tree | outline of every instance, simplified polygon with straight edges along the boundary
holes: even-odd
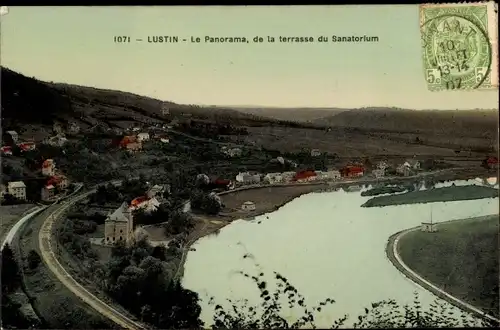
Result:
[[[14,254],[9,244],[5,244],[2,250],[1,255],[1,266],[0,264],[1,272],[1,277],[2,293],[6,294],[10,293],[14,291],[20,286],[21,282],[21,277],[18,265],[15,259]]]
[[[5,205],[10,205],[21,204],[23,201],[12,195],[8,193],[7,193],[3,195],[3,200],[2,204]]]
[[[34,250],[30,250],[27,257],[28,263],[28,267],[32,270],[36,268],[37,268],[41,261],[41,259],[38,253]]]
[[[305,303],[304,298],[296,288],[284,277],[278,273],[274,273],[277,284],[277,288],[272,294],[269,290],[268,285],[264,280],[264,272],[254,276],[241,272],[239,273],[254,282],[261,293],[262,302],[256,306],[249,306],[246,301],[236,301],[228,300],[231,306],[230,310],[225,310],[221,305],[215,304],[213,297],[210,301],[210,305],[215,305],[215,314],[213,320],[213,329],[263,329],[278,328],[283,329],[316,328],[315,315],[321,312],[323,307],[336,302],[331,298],[327,298],[314,307],[308,307]],[[415,292],[413,305],[406,305],[402,306],[393,300],[386,300],[374,303],[358,316],[352,327],[357,328],[392,328],[467,327],[479,325],[493,327],[499,326],[488,321],[480,321],[472,320],[463,313],[457,316],[451,312],[443,301],[437,300],[426,311],[421,305],[417,295]],[[289,308],[301,308],[302,315],[294,309],[294,314],[298,319],[294,322],[284,319],[280,314],[284,306],[283,301],[286,301]],[[345,324],[348,319],[347,315],[333,322],[331,328],[336,329]]]
[[[222,203],[219,197],[220,196],[218,196],[214,194],[210,194],[203,199],[202,208],[205,212],[211,215],[215,215],[219,213],[222,208]]]

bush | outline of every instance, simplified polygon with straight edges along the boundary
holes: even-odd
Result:
[[[33,270],[37,268],[41,261],[41,258],[38,253],[34,250],[30,250],[27,257],[28,265],[29,269]]]
[[[228,300],[231,306],[230,310],[225,310],[221,305],[215,304],[213,296],[209,303],[215,307],[215,311],[213,329],[267,329],[278,328],[282,329],[317,328],[315,322],[315,316],[322,311],[322,307],[336,303],[334,299],[327,298],[314,307],[308,307],[305,303],[304,296],[283,276],[275,272],[274,276],[277,282],[277,289],[273,292],[269,291],[268,283],[263,280],[264,272],[254,276],[240,271],[240,274],[254,282],[261,294],[262,302],[255,306],[249,306],[247,300],[237,301]],[[446,303],[437,299],[427,311],[422,307],[417,294],[415,292],[413,305],[406,305],[402,306],[393,300],[388,300],[372,303],[370,307],[365,308],[364,313],[360,314],[351,327],[356,328],[424,328],[485,326],[494,327],[499,325],[488,321],[471,320],[464,312],[457,315],[450,311]],[[293,322],[284,319],[281,315],[283,307],[294,308],[294,314],[297,320]],[[346,315],[332,322],[331,328],[336,329],[344,325],[348,319]],[[300,308],[302,313],[296,312],[296,308]]]

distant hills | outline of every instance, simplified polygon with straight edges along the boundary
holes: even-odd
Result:
[[[347,111],[344,111],[338,114],[317,119],[312,122],[315,124],[336,127],[354,127],[362,129],[407,133],[412,132],[461,133],[467,135],[474,132],[480,135],[483,133],[495,134],[498,127],[498,110],[412,110],[396,108],[364,108]]]
[[[244,113],[276,119],[281,120],[289,120],[299,122],[313,122],[324,117],[331,117],[348,110],[349,109],[331,108],[285,108],[263,107],[243,107],[239,106],[237,107],[231,107],[231,108]]]
[[[148,123],[167,119],[162,113],[162,109],[168,109],[170,113],[168,119],[189,117],[242,126],[281,126],[309,128],[346,127],[364,130],[402,132],[466,132],[476,134],[496,134],[498,125],[498,110],[442,111],[413,110],[392,108],[374,108],[352,109],[330,108],[277,108],[253,106],[247,107],[226,107],[189,105],[159,100],[126,92],[102,89],[66,84],[45,82],[25,76],[2,66],[1,72],[2,112],[2,127],[22,130],[28,127],[36,130],[45,129],[55,121],[64,122],[74,121],[83,127],[101,123],[111,127],[123,127],[135,122]]]

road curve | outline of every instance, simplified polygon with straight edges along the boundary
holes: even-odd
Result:
[[[39,233],[39,246],[42,258],[47,266],[58,279],[62,283],[72,292],[94,309],[105,317],[111,320],[124,329],[146,329],[147,327],[129,318],[104,302],[90,292],[77,282],[64,268],[57,259],[56,255],[52,249],[51,240],[53,224],[62,213],[73,204],[87,197],[96,191],[96,188],[87,192],[74,197],[61,204],[54,204],[48,207],[48,210],[51,211],[44,221]]]
[[[440,298],[463,310],[485,319],[499,323],[500,323],[500,320],[492,316],[485,313],[479,309],[471,305],[464,301],[457,298],[446,292],[430,282],[426,280],[405,264],[398,252],[398,244],[401,238],[405,235],[416,230],[420,230],[420,226],[419,226],[401,231],[395,234],[390,237],[386,249],[386,253],[388,258],[398,270],[420,287],[431,292]]]
[[[3,241],[1,246],[1,250],[3,250],[4,246],[7,244],[11,244],[14,237],[22,226],[30,219],[34,216],[47,208],[49,206],[38,206],[33,208],[32,208],[29,213],[23,216],[14,224],[5,237]]]
[[[38,214],[49,207],[48,205],[39,205],[30,209],[28,213],[27,213],[19,219],[9,231],[5,237],[3,241],[1,247],[1,251],[3,248],[6,244],[11,244],[14,237],[17,233],[29,219]],[[67,196],[60,198],[61,201],[72,196],[76,194],[83,186],[83,184],[78,184],[76,189],[72,193]]]

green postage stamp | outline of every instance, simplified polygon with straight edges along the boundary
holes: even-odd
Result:
[[[479,2],[477,3],[436,4],[425,4],[420,6],[420,27],[422,43],[422,50],[425,73],[428,89],[432,91],[450,90],[493,89],[498,88],[498,24],[496,12],[496,4],[492,2]]]

